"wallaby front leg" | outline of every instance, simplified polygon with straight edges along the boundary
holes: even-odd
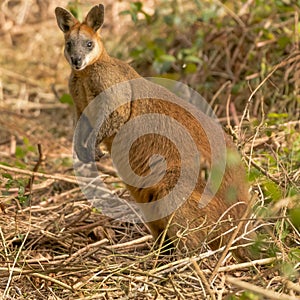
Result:
[[[74,143],[73,148],[76,154],[80,161],[86,163],[90,162],[94,160],[98,160],[104,155],[98,146],[97,133],[96,129],[92,127],[90,122],[87,116],[83,113],[79,119],[77,123],[75,132],[73,142]]]

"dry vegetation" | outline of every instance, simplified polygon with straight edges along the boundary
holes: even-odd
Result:
[[[131,11],[139,20],[134,24],[128,15],[118,15],[130,7],[127,1],[103,1],[107,8],[107,16],[103,36],[110,52],[132,62],[143,75],[161,75],[183,81],[195,88],[213,105],[217,114],[238,145],[248,168],[254,202],[253,209],[261,242],[256,240],[255,251],[264,253],[264,258],[239,264],[224,248],[214,252],[208,250],[194,257],[183,257],[177,252],[171,257],[159,257],[147,228],[142,224],[133,224],[109,219],[98,211],[84,198],[72,171],[72,106],[59,100],[66,99],[69,69],[62,54],[63,36],[56,26],[53,11],[57,5],[67,7],[69,0],[1,0],[0,23],[0,271],[0,298],[9,299],[300,299],[299,271],[300,267],[300,218],[299,199],[300,177],[299,90],[300,86],[299,7],[291,1],[276,1],[290,9],[265,12],[267,16],[258,18],[260,12],[254,1],[228,2],[226,8],[219,0],[205,2],[208,10],[196,12],[200,17],[189,26],[177,26],[175,30],[158,20],[145,22],[145,17],[153,15],[154,7],[162,7],[159,14],[170,17],[170,8],[177,2],[177,13],[191,15],[199,1],[145,1],[145,14],[133,11],[139,7],[131,6]],[[126,199],[127,196],[107,157],[98,164],[103,177],[112,190]],[[167,40],[161,49],[154,42],[150,43],[152,35]],[[201,31],[201,42],[193,53],[179,51],[192,48]],[[84,12],[97,1],[85,1],[78,12]],[[216,11],[215,20],[208,19],[210,10]],[[179,68],[185,64],[185,70]]]

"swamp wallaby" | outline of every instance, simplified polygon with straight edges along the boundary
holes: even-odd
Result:
[[[79,22],[72,14],[63,8],[57,7],[55,11],[59,28],[63,31],[65,39],[65,56],[72,68],[69,84],[69,88],[75,104],[76,112],[76,122],[83,115],[86,108],[98,95],[119,84],[129,82],[123,89],[133,100],[116,106],[115,110],[109,114],[99,131],[97,141],[104,144],[111,154],[114,165],[123,179],[127,174],[123,157],[128,157],[130,167],[132,172],[146,181],[135,185],[124,179],[126,186],[137,203],[154,205],[151,209],[142,211],[154,237],[159,238],[166,229],[166,238],[176,246],[189,251],[200,251],[205,243],[215,250],[226,243],[249,207],[248,188],[244,169],[239,156],[232,141],[220,128],[216,121],[163,87],[145,80],[128,64],[109,56],[98,33],[104,21],[104,6],[100,4],[90,10],[83,22]],[[199,156],[213,172],[224,164],[224,171],[217,187],[213,187],[218,180],[212,176],[208,185],[201,166],[196,174],[189,171],[189,167],[183,172],[182,164],[183,160],[191,167],[199,162]],[[140,125],[130,131],[140,130],[141,134],[127,147],[128,136],[121,129],[135,119],[140,120]],[[106,97],[93,113],[101,115],[106,107],[112,107],[118,100],[117,94],[112,97]],[[177,185],[184,175],[179,187],[166,204],[161,202]],[[79,159],[87,161],[91,158],[75,146]],[[185,198],[180,192],[193,181],[192,189]],[[151,185],[149,177],[152,172],[159,180]],[[158,130],[148,131],[149,126],[161,128]],[[188,133],[178,130],[181,125]],[[237,250],[238,255],[244,255],[242,250]],[[242,226],[240,233],[244,232],[246,226]],[[167,133],[162,135],[161,129],[165,129]],[[194,149],[186,139],[194,144]],[[148,120],[143,117],[151,114]]]

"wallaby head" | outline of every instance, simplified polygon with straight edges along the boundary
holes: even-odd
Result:
[[[100,4],[91,9],[82,23],[81,23],[68,11],[58,6],[55,11],[57,22],[59,27],[63,32],[65,36],[65,49],[64,53],[67,60],[73,69],[79,71],[94,63],[95,61],[99,59],[105,50],[98,34],[98,31],[102,26],[104,19],[104,6]]]

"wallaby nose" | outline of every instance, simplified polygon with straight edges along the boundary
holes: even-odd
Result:
[[[82,61],[81,57],[71,57],[72,64],[76,67],[80,67],[82,63]]]

